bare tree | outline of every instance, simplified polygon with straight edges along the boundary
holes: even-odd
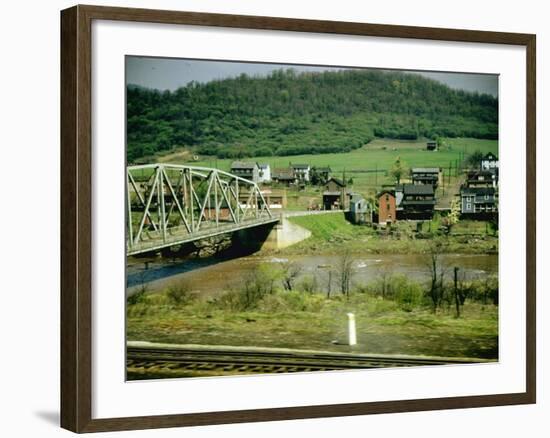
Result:
[[[289,291],[293,290],[295,280],[298,277],[302,270],[302,267],[298,263],[291,261],[281,263],[282,276],[282,280],[283,286],[285,290]]]
[[[380,270],[378,275],[379,279],[380,292],[383,299],[385,299],[388,297],[392,275],[388,267],[385,267]]]
[[[346,250],[339,258],[337,262],[336,269],[337,276],[342,294],[349,299],[352,278],[355,270],[353,266],[354,260],[350,252]]]
[[[331,292],[332,288],[332,282],[333,272],[332,267],[328,269],[327,284],[327,298],[330,299]]]
[[[427,293],[432,302],[432,307],[434,314],[437,310],[437,308],[441,306],[444,296],[444,268],[442,260],[442,255],[444,252],[445,247],[441,241],[435,241],[430,245],[426,263],[430,276],[430,281]]]

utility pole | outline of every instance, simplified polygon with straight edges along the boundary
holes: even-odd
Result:
[[[457,286],[458,280],[458,272],[459,268],[458,267],[454,267],[454,293],[455,297],[456,313],[456,317],[459,318],[460,316],[460,304],[458,294],[458,284]]]

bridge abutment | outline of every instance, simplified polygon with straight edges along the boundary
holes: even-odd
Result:
[[[300,242],[311,236],[311,232],[304,228],[291,222],[287,218],[282,218],[279,222],[242,230],[235,232],[233,236],[234,244],[258,250],[262,249],[271,250],[282,249]]]

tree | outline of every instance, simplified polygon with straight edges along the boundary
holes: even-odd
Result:
[[[401,178],[405,175],[406,169],[406,167],[399,157],[397,157],[390,171],[391,176],[395,179],[397,184],[400,184]]]
[[[467,164],[471,167],[476,167],[474,168],[480,167],[482,159],[483,159],[483,153],[479,150],[477,150],[471,154],[466,160]]]
[[[214,155],[234,158],[250,156],[289,155],[344,152],[362,147],[376,136],[403,139],[454,137],[498,138],[498,98],[466,92],[458,93],[447,86],[427,78],[395,72],[373,71],[365,70],[303,73],[278,70],[266,77],[253,77],[246,75],[203,83],[193,82],[174,91],[163,92],[127,84],[127,118],[128,160],[132,162],[180,147],[202,155]]]
[[[446,234],[450,234],[452,227],[458,223],[460,219],[460,215],[461,211],[460,206],[460,201],[456,198],[451,201],[451,211],[447,216],[443,217],[441,222]]]
[[[301,266],[295,262],[291,261],[286,261],[288,262],[281,263],[281,273],[283,286],[285,290],[289,291],[293,290],[295,280],[298,277],[302,270]]]
[[[348,249],[342,254],[341,254],[337,261],[336,267],[336,271],[341,293],[349,299],[351,287],[351,283],[355,270],[353,266],[354,260]]]
[[[444,297],[444,267],[442,261],[442,255],[445,249],[445,245],[439,240],[435,240],[430,244],[426,264],[430,277],[430,281],[427,294],[432,303],[432,309],[435,314],[438,307],[440,307]]]

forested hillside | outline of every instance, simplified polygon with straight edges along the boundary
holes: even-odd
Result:
[[[197,154],[240,158],[248,156],[293,155],[310,153],[346,152],[366,144],[376,136],[403,139],[450,137],[498,138],[498,100],[491,96],[452,90],[447,86],[421,76],[394,72],[350,70],[316,73],[298,73],[293,70],[279,70],[266,77],[251,77],[243,75],[237,78],[215,81],[204,84],[192,83],[173,92],[162,92],[129,85],[127,91],[127,118],[128,162],[163,151],[183,146],[192,148]]]

